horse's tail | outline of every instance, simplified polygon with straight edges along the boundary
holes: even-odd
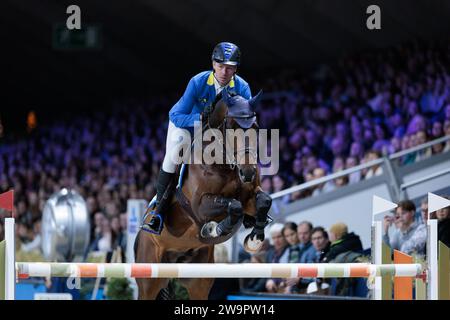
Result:
[[[162,289],[161,289],[157,296],[155,300],[174,300],[173,293],[171,289],[172,288],[167,287]]]

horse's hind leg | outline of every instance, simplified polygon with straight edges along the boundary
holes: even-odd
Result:
[[[214,278],[197,278],[193,279],[181,279],[181,282],[188,292],[190,300],[207,300],[212,286],[214,282]],[[201,252],[192,262],[199,263],[214,263],[214,246],[210,246],[204,249],[205,251]]]
[[[139,300],[155,300],[159,293],[161,289],[166,288],[168,284],[168,279],[136,279],[136,281],[138,285],[139,292],[138,297]]]
[[[153,245],[151,239],[145,239],[146,235],[141,232],[140,231],[135,240],[139,242],[135,249],[135,263],[160,263],[165,252],[158,247]],[[138,300],[154,300],[157,296],[161,289],[167,287],[168,279],[160,278],[136,278],[136,282],[138,286]]]

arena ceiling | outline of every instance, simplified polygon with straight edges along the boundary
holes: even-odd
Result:
[[[252,71],[271,70],[288,67],[303,68],[321,61],[328,61],[354,50],[388,46],[415,37],[427,39],[450,35],[450,2],[445,0],[424,1],[390,0],[367,1],[363,0],[286,0],[236,0],[216,1],[194,0],[130,0],[124,1],[88,0],[66,1],[1,0],[0,5],[0,29],[5,67],[3,75],[6,79],[6,105],[25,108],[55,105],[66,106],[81,106],[87,103],[98,104],[116,96],[142,96],[165,92],[169,89],[182,90],[191,76],[201,70],[208,68],[211,49],[217,42],[226,40],[236,42],[243,49],[243,65],[241,71],[251,78]],[[82,24],[100,25],[103,39],[102,50],[56,50],[52,48],[52,29],[58,23],[64,23],[67,16],[65,10],[70,3],[81,6]],[[370,31],[365,27],[366,9],[371,3],[381,6],[382,30]]]

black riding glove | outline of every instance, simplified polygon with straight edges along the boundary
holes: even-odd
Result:
[[[208,117],[209,117],[213,110],[213,109],[212,105],[209,105],[205,107],[203,113],[203,117],[207,118]]]
[[[204,125],[207,121],[208,121],[209,117],[212,112],[213,108],[212,105],[207,105],[209,106],[206,106],[201,114],[201,120]]]

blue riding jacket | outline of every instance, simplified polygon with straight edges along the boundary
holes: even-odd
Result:
[[[169,112],[169,119],[173,122],[176,127],[183,128],[187,128],[194,127],[194,121],[200,121],[200,114],[206,106],[211,105],[214,101],[216,97],[216,92],[214,84],[214,76],[213,71],[204,71],[191,78],[183,95],[177,103],[173,106]],[[247,99],[251,99],[251,92],[248,83],[238,75],[234,75],[234,76],[228,85],[228,90]]]

